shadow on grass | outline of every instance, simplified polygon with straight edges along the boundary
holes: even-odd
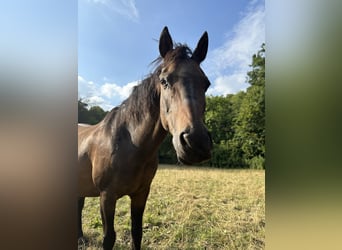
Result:
[[[78,239],[78,250],[102,250],[102,234],[101,234],[97,232],[93,232],[85,234],[83,238]],[[116,250],[126,250],[131,249],[130,243],[124,242],[125,243],[120,242],[120,239],[117,239],[116,241],[113,249]],[[143,247],[142,247],[142,249],[147,249]]]

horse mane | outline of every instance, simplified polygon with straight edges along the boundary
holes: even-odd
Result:
[[[146,78],[139,84],[133,87],[132,93],[130,95],[121,105],[122,109],[125,109],[126,114],[130,117],[128,118],[131,119],[137,123],[140,123],[146,116],[146,112],[151,115],[155,114],[155,113],[159,112],[159,103],[160,91],[158,87],[159,82],[158,75],[152,74]]]
[[[103,121],[108,129],[116,116],[118,112],[122,111],[121,114],[125,113],[126,118],[131,120],[137,124],[141,122],[145,118],[147,113],[152,116],[159,112],[159,101],[160,96],[159,77],[162,68],[166,65],[179,62],[181,60],[186,60],[190,59],[192,55],[192,51],[187,45],[183,44],[176,44],[175,48],[166,55],[165,58],[159,57],[152,62],[155,66],[155,70],[149,76],[144,79],[137,85],[133,89],[130,95],[127,99],[123,101],[121,105],[114,108],[107,114],[103,120]]]
[[[114,107],[111,111],[107,113],[105,117],[104,117],[102,121],[105,125],[106,126],[106,130],[110,129],[110,125],[111,125],[117,112],[119,109],[119,107]]]
[[[118,119],[123,119],[127,120],[132,121],[136,124],[140,124],[146,116],[147,111],[149,115],[154,115],[159,112],[159,97],[160,95],[158,86],[159,80],[155,78],[159,75],[151,74],[149,76],[141,81],[138,85],[134,86],[130,96],[119,105],[115,107],[103,118],[102,122],[104,125],[106,131],[110,131],[112,124],[119,115],[121,117]]]

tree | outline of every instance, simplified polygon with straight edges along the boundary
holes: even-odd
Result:
[[[247,73],[248,77],[248,83],[250,83],[252,87],[253,86],[260,86],[264,88],[265,86],[265,43],[261,44],[261,49],[257,52],[258,53],[253,55],[252,60],[252,66],[251,64],[252,70]]]
[[[232,136],[231,124],[232,120],[232,106],[230,102],[230,98],[221,96],[211,96],[206,98],[206,107],[205,122],[207,126],[210,130],[212,135],[212,139],[214,144],[218,144],[228,139]]]
[[[207,102],[206,115],[205,122],[208,128],[212,135],[213,143],[214,149],[213,147],[212,157],[209,163],[212,167],[227,168],[236,168],[241,167],[241,152],[231,143],[232,137],[233,139],[235,133],[234,126],[234,119],[238,112],[243,99],[246,93],[242,91],[236,94],[232,94],[225,96],[213,96],[207,97]]]
[[[80,123],[95,124],[101,121],[105,116],[108,112],[104,111],[101,107],[97,106],[93,106],[88,109],[88,104],[83,101],[84,100],[80,99],[78,101],[78,122]]]
[[[84,100],[80,99],[78,101],[78,122],[81,123],[87,123],[88,121],[88,104],[82,101]]]
[[[105,116],[107,113],[101,107],[97,106],[94,106],[89,109],[89,114],[88,123],[91,124],[95,124],[102,120]]]
[[[177,156],[172,144],[172,138],[171,134],[168,134],[162,143],[159,149],[159,161],[160,163],[169,164],[173,164],[177,163]]]
[[[248,167],[255,168],[265,168],[264,162],[265,154],[265,44],[263,44],[260,51],[257,54],[253,55],[251,67],[253,69],[247,73],[248,77],[248,83],[252,85],[247,88],[246,94],[241,104],[239,112],[234,123],[235,134],[232,141],[237,147],[241,147],[243,154],[244,162]]]

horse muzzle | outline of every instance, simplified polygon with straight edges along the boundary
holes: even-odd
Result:
[[[173,138],[173,144],[175,148],[177,155],[179,161],[184,164],[189,165],[195,164],[207,160],[211,158],[211,152],[213,147],[212,140],[210,134],[204,126],[202,128],[188,128],[183,131],[176,136],[176,134]]]

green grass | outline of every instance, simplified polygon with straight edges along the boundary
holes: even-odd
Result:
[[[231,170],[169,166],[161,165],[158,170],[152,184],[144,215],[142,249],[265,249],[265,172],[261,170]],[[102,235],[102,226],[99,209],[99,198],[86,198],[85,207],[83,211],[83,230],[88,243],[80,249],[101,249]],[[130,249],[130,220],[129,197],[124,197],[117,202],[115,221],[115,227],[117,238],[114,249]]]

